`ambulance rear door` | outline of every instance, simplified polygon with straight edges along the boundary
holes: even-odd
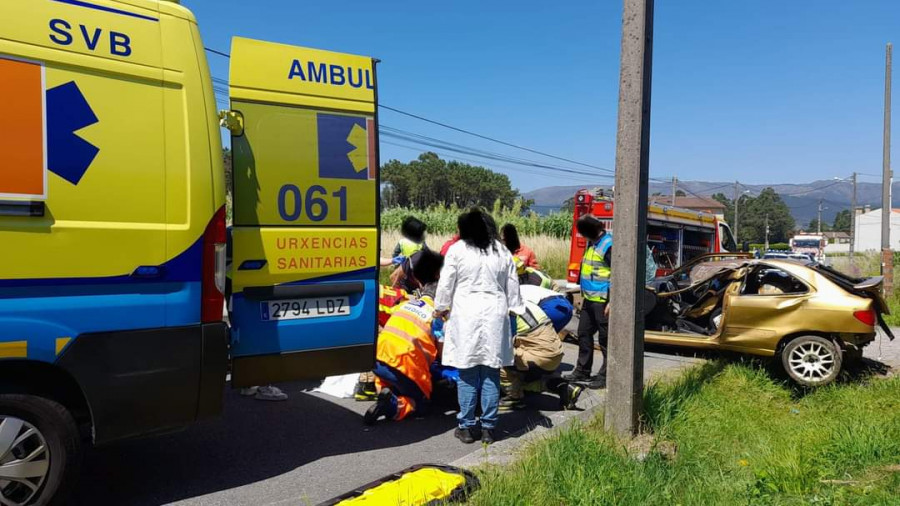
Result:
[[[237,38],[232,43],[230,77],[233,168],[233,250],[231,266],[232,385],[246,386],[364,371],[373,367],[377,322],[379,215],[375,69],[373,58]]]

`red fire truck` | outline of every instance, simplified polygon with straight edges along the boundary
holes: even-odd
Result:
[[[729,226],[715,215],[708,213],[654,204],[648,206],[647,243],[651,250],[658,269],[657,276],[667,275],[684,263],[701,254],[723,252],[734,252],[738,250],[735,240]],[[613,231],[614,199],[606,195],[601,191],[579,190],[574,197],[574,209],[571,236],[570,255],[567,273],[567,280],[571,289],[576,289],[579,278],[580,265],[586,246],[586,240],[578,234],[574,223],[582,216],[590,213],[605,222],[608,231]]]

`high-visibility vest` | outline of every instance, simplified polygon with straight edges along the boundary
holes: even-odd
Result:
[[[544,324],[552,323],[550,319],[542,309],[536,304],[525,301],[525,313],[522,315],[517,315],[516,322],[516,330],[517,334],[525,334]]]
[[[589,243],[581,263],[580,284],[583,297],[587,300],[597,302],[606,302],[608,298],[611,271],[604,259],[607,252],[613,243],[611,234],[607,232],[595,243]]]
[[[548,275],[534,268],[525,266],[524,262],[520,257],[513,255],[513,257],[520,283],[521,284],[525,284],[539,286],[543,288],[552,288],[553,281]]]
[[[552,288],[553,280],[546,274],[536,269],[529,267],[525,267],[525,274],[520,276],[520,284],[530,284],[548,289]]]
[[[399,240],[400,250],[400,254],[408,258],[413,254],[423,249],[424,246],[423,243],[418,243],[404,237]]]
[[[432,389],[430,367],[437,358],[438,352],[436,340],[431,336],[431,325],[434,308],[433,300],[428,296],[408,301],[395,309],[378,337],[376,349],[376,359],[392,367],[417,384],[426,397],[430,397]]]

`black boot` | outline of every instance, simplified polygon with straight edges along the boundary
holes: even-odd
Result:
[[[589,373],[575,369],[572,373],[563,376],[562,379],[571,382],[587,382],[591,380],[591,377]]]
[[[606,375],[598,375],[591,378],[587,385],[588,388],[596,390],[597,389],[606,389]]]
[[[475,442],[475,439],[472,434],[470,429],[464,429],[457,427],[453,435],[462,442],[466,444],[471,444]]]
[[[579,385],[570,383],[562,383],[558,388],[558,392],[560,399],[560,409],[565,410],[572,410],[576,409],[577,401],[584,389],[583,385]]]
[[[393,394],[390,389],[384,388],[378,394],[376,402],[368,409],[364,415],[364,424],[369,426],[374,425],[381,416],[391,418],[397,413],[397,406]]]

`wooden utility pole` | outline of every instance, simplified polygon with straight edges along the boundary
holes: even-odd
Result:
[[[608,386],[605,422],[606,428],[624,436],[633,436],[639,429],[639,418],[642,411],[644,328],[643,305],[645,290],[646,225],[648,189],[653,17],[654,0],[624,0],[616,153],[616,229],[612,257],[612,272],[610,302]]]
[[[851,179],[852,183],[851,206],[850,234],[849,257],[849,262],[852,268],[854,262],[855,240],[855,232],[856,228],[855,224],[856,218],[857,196],[857,173],[854,172]]]
[[[884,108],[883,153],[882,223],[881,238],[882,257],[881,272],[884,277],[884,292],[889,295],[893,293],[893,254],[890,248],[890,231],[892,208],[891,198],[892,172],[890,168],[890,143],[891,121],[891,84],[892,62],[892,43],[887,43],[886,50],[885,85]]]
[[[735,241],[740,245],[740,239],[738,234],[739,218],[739,199],[741,194],[739,192],[739,184],[736,180],[734,187],[734,229]]]

